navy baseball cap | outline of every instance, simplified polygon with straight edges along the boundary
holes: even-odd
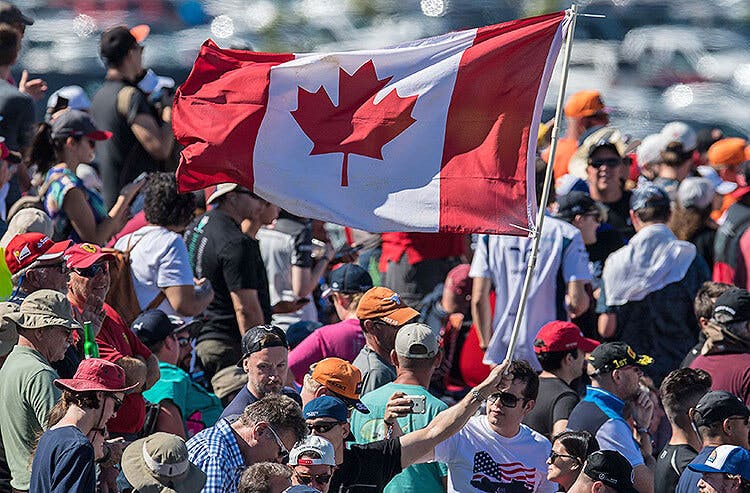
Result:
[[[697,426],[706,426],[723,421],[728,418],[733,417],[750,417],[750,409],[736,396],[729,392],[721,390],[707,392],[698,402],[695,407],[695,411],[694,420]]]
[[[646,184],[640,186],[633,191],[630,200],[630,210],[637,211],[649,207],[670,209],[670,200],[668,194],[661,188],[652,184]]]
[[[572,220],[578,215],[583,215],[587,213],[594,212],[600,213],[595,201],[590,196],[588,192],[572,191],[558,198],[558,208],[555,216],[568,221]]]
[[[326,417],[335,419],[342,424],[348,422],[348,409],[345,403],[341,400],[335,397],[326,395],[313,399],[304,406],[303,413],[304,419],[313,419]]]
[[[355,264],[348,263],[339,267],[331,272],[329,286],[322,294],[324,298],[335,292],[340,292],[345,294],[364,293],[373,287],[373,282],[369,273],[361,267]]]
[[[316,330],[324,325],[318,321],[308,320],[302,320],[292,324],[287,328],[286,335],[287,341],[291,350],[302,342],[306,338]]]
[[[174,325],[168,316],[162,311],[157,309],[148,310],[140,314],[132,323],[131,328],[136,335],[144,344],[149,345],[163,341],[170,335],[176,332]]]
[[[90,115],[80,110],[68,109],[60,113],[51,123],[51,136],[56,139],[69,137],[80,138],[85,136],[96,141],[101,141],[110,139],[113,134],[109,131],[99,130],[95,125]]]

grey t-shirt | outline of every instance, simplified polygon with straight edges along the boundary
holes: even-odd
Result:
[[[395,380],[397,375],[394,367],[389,364],[374,351],[367,346],[364,346],[352,364],[362,372],[362,386],[361,395],[365,394]]]

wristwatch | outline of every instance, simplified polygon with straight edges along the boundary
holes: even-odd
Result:
[[[478,402],[483,402],[487,399],[477,390],[472,388],[471,393],[472,397]]]

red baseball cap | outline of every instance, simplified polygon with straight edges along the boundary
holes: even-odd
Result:
[[[125,372],[120,366],[105,360],[97,358],[85,359],[80,363],[74,376],[70,379],[58,379],[54,380],[54,384],[58,387],[76,392],[93,391],[112,392],[126,392],[133,389],[138,386],[138,383],[126,387],[125,378]]]
[[[65,252],[65,258],[68,268],[74,268],[83,269],[88,268],[102,259],[107,260],[111,260],[114,258],[112,254],[103,251],[100,246],[89,243],[76,244],[68,248]]]
[[[583,351],[588,353],[592,351],[601,344],[598,341],[584,337],[579,327],[570,322],[564,321],[553,321],[544,325],[539,331],[536,336],[534,344],[535,353],[566,351],[579,348]]]
[[[26,233],[15,236],[8,244],[5,250],[5,258],[8,268],[12,274],[16,274],[21,270],[31,266],[34,262],[39,261],[53,260],[62,257],[65,250],[73,243],[69,240],[56,243],[42,233]]]

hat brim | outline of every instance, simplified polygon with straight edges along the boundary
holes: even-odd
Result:
[[[174,328],[173,333],[178,333],[187,330],[190,338],[195,338],[198,336],[203,324],[202,320],[193,319],[192,321],[179,325],[173,323]]]
[[[63,256],[65,252],[73,243],[71,240],[64,240],[56,243],[42,255],[41,255],[35,259],[35,262],[40,261],[54,260],[59,258]]]
[[[353,407],[358,411],[364,414],[370,414],[370,410],[361,400],[357,399],[353,399],[342,396],[339,394],[337,394],[337,398],[341,399],[348,407]]]
[[[117,388],[107,388],[98,383],[87,380],[71,378],[72,379],[56,379],[53,383],[59,388],[70,390],[75,392],[98,391],[110,393],[125,392],[131,391],[137,387],[138,383],[132,385],[127,387]]]
[[[150,27],[145,24],[139,24],[129,29],[130,34],[134,37],[137,42],[140,43],[144,41],[148,37],[150,33]]]
[[[396,326],[400,326],[419,316],[421,314],[418,311],[410,307],[404,307],[398,309],[391,313],[386,315],[383,315],[376,317],[387,323],[390,325]]]
[[[583,337],[579,340],[578,344],[578,348],[587,353],[591,352],[602,343],[593,339]]]
[[[123,473],[135,490],[141,493],[200,493],[206,483],[207,475],[190,461],[188,471],[182,475],[163,480],[156,476],[146,465],[143,459],[143,445],[148,437],[135,441],[125,449],[122,455],[121,464]]]
[[[726,195],[736,191],[739,185],[736,183],[727,181],[723,181],[717,185],[715,190],[718,194],[722,195]]]
[[[50,327],[61,326],[70,329],[78,330],[82,329],[81,325],[76,321],[63,318],[57,316],[49,313],[35,313],[14,312],[3,315],[4,319],[14,322],[17,326],[27,330],[36,330]]]
[[[99,130],[95,130],[85,135],[95,141],[103,141],[112,138],[113,134],[112,132],[108,131]]]
[[[208,198],[206,201],[206,204],[209,205],[216,201],[219,198],[227,194],[236,190],[240,186],[234,183],[234,187],[227,187],[221,190],[217,188]]]
[[[101,260],[112,260],[115,258],[112,254],[105,252],[98,252],[100,253],[90,254],[83,257],[73,265],[69,262],[67,267],[73,268],[84,269],[90,267]]]

